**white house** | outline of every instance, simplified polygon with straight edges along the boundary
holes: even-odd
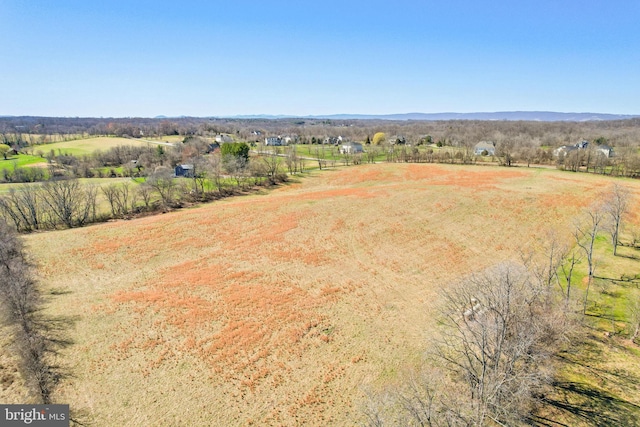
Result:
[[[612,157],[614,156],[614,152],[612,147],[608,146],[609,145],[601,144],[603,145],[596,146],[595,151],[596,149],[596,152],[600,153],[606,156],[607,157]]]
[[[475,145],[474,150],[475,155],[483,155],[486,151],[486,155],[490,155],[491,156],[495,155],[495,143],[491,141],[481,141]]]
[[[578,143],[568,146],[566,145],[559,147],[552,152],[555,157],[564,157],[569,153],[576,150],[587,150],[590,146],[589,141],[583,140]],[[591,145],[596,154],[601,154],[607,157],[611,157],[614,155],[613,148],[607,145],[603,144],[601,145]]]
[[[228,143],[233,142],[233,140],[231,136],[226,134],[219,134],[221,135],[216,135],[215,140],[218,143]]]
[[[265,146],[278,146],[285,145],[283,139],[279,136],[273,136],[265,138]]]
[[[342,136],[338,136],[336,137],[327,137],[323,142],[323,144],[330,145],[338,145],[343,142],[343,138]]]
[[[341,154],[353,154],[360,153],[364,152],[362,144],[357,142],[346,142],[341,145],[339,150]]]

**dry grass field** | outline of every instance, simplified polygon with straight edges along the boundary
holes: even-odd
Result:
[[[599,176],[526,168],[469,167],[426,164],[378,164],[326,171],[269,192],[220,201],[201,207],[151,217],[26,236],[28,248],[35,257],[45,289],[56,291],[49,298],[49,313],[76,318],[68,336],[75,342],[61,353],[58,361],[70,373],[58,387],[54,400],[69,404],[81,419],[93,425],[355,425],[361,417],[359,405],[365,387],[381,385],[421,357],[433,329],[440,291],[461,277],[540,246],[540,238],[551,229],[564,238],[575,214],[612,182]],[[640,194],[640,182],[620,181]]]
[[[93,137],[90,138],[59,142],[37,146],[35,151],[41,150],[46,154],[52,149],[57,156],[58,151],[79,156],[90,154],[98,150],[106,151],[117,146],[146,146],[151,143],[130,138],[110,137]]]

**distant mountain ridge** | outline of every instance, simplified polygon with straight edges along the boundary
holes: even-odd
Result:
[[[437,113],[421,113],[417,112],[392,114],[340,114],[318,115],[270,115],[266,114],[242,115],[196,116],[174,116],[158,115],[154,117],[135,117],[139,119],[154,120],[189,119],[257,119],[266,120],[289,119],[349,120],[384,120],[407,121],[448,121],[452,120],[505,121],[576,122],[624,120],[640,118],[640,114],[635,115],[623,114],[593,113],[586,112],[580,113],[569,113],[545,111],[506,111],[504,112],[484,112],[462,113],[449,112]],[[33,119],[94,119],[98,120],[117,119],[132,119],[132,117],[99,117],[26,116],[0,115],[0,119],[4,120]]]
[[[523,121],[541,121],[545,122],[562,121],[572,121],[576,122],[591,121],[623,120],[640,117],[640,115],[631,115],[596,113],[567,113],[543,111],[508,111],[506,112],[492,112],[458,113],[449,112],[441,113],[409,113],[378,115],[352,114],[316,115],[305,116],[285,115],[244,115],[232,116],[228,118],[249,119],[273,119],[296,118],[347,120],[405,120],[428,121],[465,120]]]

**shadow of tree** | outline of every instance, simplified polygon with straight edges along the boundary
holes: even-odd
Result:
[[[640,405],[626,399],[625,396],[636,396],[640,382],[640,376],[631,370],[615,367],[602,363],[607,357],[606,348],[629,357],[636,358],[634,351],[614,339],[607,339],[600,336],[595,330],[566,351],[558,355],[561,363],[569,368],[573,375],[568,378],[558,380],[553,383],[553,392],[541,397],[542,410],[538,416],[534,416],[529,420],[533,425],[546,426],[619,426],[640,427]],[[584,380],[575,380],[575,376]]]
[[[552,398],[546,397],[542,399],[544,403],[580,419],[584,425],[593,426],[609,426],[613,427],[626,426],[632,427],[640,426],[640,420],[637,416],[640,412],[640,406],[634,404],[604,391],[582,383],[572,382],[559,382],[554,385],[560,397]]]

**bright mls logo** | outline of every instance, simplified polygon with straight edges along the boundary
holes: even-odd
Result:
[[[69,427],[69,405],[0,405],[0,426],[23,426],[27,425],[41,427]]]

